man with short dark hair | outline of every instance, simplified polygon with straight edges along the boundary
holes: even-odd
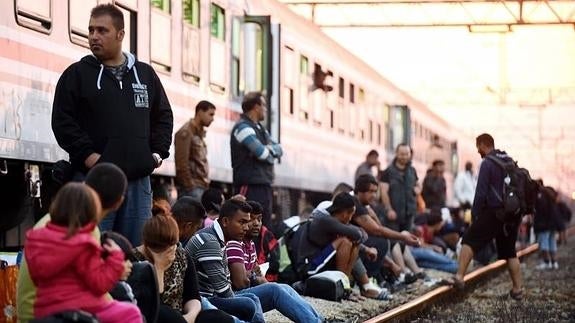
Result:
[[[254,200],[262,204],[264,211],[262,220],[265,226],[270,227],[271,223],[272,195],[271,185],[274,178],[274,161],[283,155],[281,146],[272,140],[266,128],[260,122],[264,120],[267,110],[266,98],[259,92],[250,92],[245,95],[242,104],[243,113],[232,129],[230,142],[233,173],[234,193],[243,195],[249,200]]]
[[[185,247],[186,252],[194,262],[198,276],[198,285],[201,296],[208,298],[209,302],[218,308],[242,320],[249,322],[264,322],[262,307],[259,298],[255,295],[248,293],[241,295],[235,295],[231,288],[227,257],[225,251],[226,242],[230,240],[242,240],[249,226],[251,208],[247,203],[237,200],[228,200],[221,206],[219,218],[212,225],[197,232],[188,242]]]
[[[416,196],[420,191],[416,169],[411,164],[412,153],[409,145],[402,143],[396,147],[396,155],[391,164],[384,170],[380,176],[381,186],[381,198],[386,211],[386,215],[385,224],[392,229],[400,231],[411,231],[413,224],[413,219],[416,214],[417,205],[416,202]]]
[[[428,171],[423,181],[422,196],[428,209],[440,209],[446,206],[446,182],[444,176],[445,166],[445,162],[442,160],[435,160],[432,164],[432,168]]]
[[[503,206],[502,199],[505,173],[502,168],[485,156],[493,156],[504,161],[511,161],[510,157],[503,151],[495,149],[493,136],[485,133],[476,138],[476,146],[480,155],[483,159],[479,171],[476,191],[472,209],[472,214],[475,219],[463,236],[461,251],[459,257],[459,269],[453,279],[454,286],[462,290],[464,286],[463,277],[474,254],[481,250],[484,246],[495,238],[496,242],[498,258],[506,260],[513,287],[510,291],[509,296],[516,300],[522,299],[522,279],[519,260],[516,255],[515,245],[518,233],[518,223],[504,223],[497,218],[496,214]]]
[[[375,150],[370,150],[366,156],[366,160],[359,165],[356,170],[355,174],[354,179],[356,179],[361,175],[370,174],[368,175],[373,175],[372,170],[373,166],[377,168],[377,174],[379,174],[380,170],[380,162],[378,158],[379,156],[378,152]]]
[[[149,175],[168,157],[172,138],[173,117],[170,105],[159,78],[150,65],[136,60],[133,54],[122,51],[122,43],[125,34],[123,12],[112,4],[102,4],[92,9],[89,24],[88,41],[92,55],[88,55],[66,69],[61,76],[56,87],[52,113],[52,128],[58,144],[70,155],[70,161],[76,173],[76,179],[80,179],[97,163],[110,162],[121,168],[128,178],[128,188],[124,202],[118,211],[106,217],[99,225],[103,231],[112,230],[123,234],[134,245],[140,245],[143,224],[151,215],[152,195]]]
[[[179,232],[179,240],[183,248],[192,236],[200,229],[203,227],[204,220],[207,217],[205,209],[199,201],[189,196],[185,196],[178,199],[171,209],[172,214],[178,224]]]
[[[179,196],[189,195],[199,200],[203,193],[209,186],[210,181],[209,176],[209,167],[207,157],[207,146],[204,139],[206,134],[206,129],[213,122],[216,108],[211,102],[203,100],[196,105],[195,112],[195,116],[183,125],[176,133],[174,138],[175,154],[176,180],[179,186],[178,193]]]
[[[356,210],[351,222],[365,230],[370,235],[364,245],[375,248],[378,250],[376,262],[366,257],[362,257],[365,266],[370,277],[377,277],[386,256],[391,248],[390,243],[388,239],[402,241],[408,245],[419,247],[420,243],[417,237],[406,231],[398,232],[384,226],[370,205],[375,199],[378,189],[378,184],[375,178],[370,175],[360,175],[356,181],[354,191],[356,198]]]

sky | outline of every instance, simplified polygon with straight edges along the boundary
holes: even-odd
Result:
[[[484,132],[492,133],[498,146],[510,152],[521,165],[530,169],[534,176],[544,178],[549,184],[559,188],[569,196],[575,191],[575,70],[575,29],[573,25],[531,25],[511,27],[509,32],[472,33],[465,27],[429,27],[341,28],[323,27],[324,32],[333,38],[350,51],[368,63],[382,75],[426,104],[443,118],[473,137]],[[350,11],[338,13],[336,6],[330,14],[334,19],[371,22],[365,15],[374,15],[373,10],[358,19],[350,15]],[[316,10],[316,22],[329,23],[329,16]],[[567,17],[572,10],[573,1],[560,15]],[[388,14],[385,19],[391,20],[395,19]]]
[[[464,28],[427,28],[325,29],[324,31],[352,52],[367,62],[386,78],[427,104],[436,113],[471,136],[484,132],[492,132],[498,145],[508,151],[536,176],[546,179],[549,184],[560,188],[568,194],[575,191],[575,97],[575,29],[571,26],[537,27],[520,27],[509,33],[470,33]]]

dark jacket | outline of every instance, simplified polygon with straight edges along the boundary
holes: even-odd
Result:
[[[416,171],[409,162],[403,172],[395,165],[396,160],[394,159],[390,165],[383,171],[380,177],[381,181],[389,184],[388,194],[392,208],[397,213],[399,225],[406,225],[411,222],[411,218],[415,215],[417,211],[416,196],[414,190],[418,180]]]
[[[265,146],[273,144],[267,130],[262,126],[255,123],[250,119],[246,115],[242,114],[240,119],[234,126],[231,133],[230,145],[231,149],[231,157],[233,172],[233,185],[262,184],[271,185],[274,178],[274,171],[273,158],[271,163],[267,160],[258,159],[247,147],[246,143],[240,143],[234,134],[238,128],[248,127],[254,129],[257,139],[261,144]]]
[[[173,118],[170,104],[158,77],[152,68],[147,64],[137,61],[132,54],[126,53],[128,61],[128,69],[121,83],[92,55],[86,56],[66,69],[58,81],[55,93],[52,115],[52,128],[58,143],[70,156],[70,160],[75,169],[83,172],[87,171],[84,165],[85,159],[92,153],[102,154],[98,162],[112,162],[121,168],[130,180],[150,175],[156,166],[152,153],[158,153],[163,159],[168,157],[172,138]]]
[[[422,192],[422,196],[425,202],[427,208],[431,209],[436,208],[441,208],[446,206],[446,183],[445,179],[443,175],[439,176],[435,176],[431,170],[424,179],[423,183]]]
[[[502,208],[503,204],[502,195],[503,197],[504,172],[502,168],[493,161],[487,158],[484,158],[481,164],[479,172],[474,200],[472,208],[472,215],[476,216],[482,213],[485,209],[492,210]],[[505,161],[511,161],[512,159],[506,153],[506,152],[494,149],[489,155],[492,155]]]

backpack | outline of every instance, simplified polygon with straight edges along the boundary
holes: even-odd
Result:
[[[340,301],[344,298],[347,297],[351,290],[349,279],[344,272],[337,271],[324,271],[307,278],[305,282],[304,295],[307,296],[333,301]]]
[[[308,219],[297,224],[287,229],[282,238],[284,243],[286,247],[287,254],[291,263],[290,270],[294,270],[295,278],[298,279],[304,279],[305,277],[304,273],[296,266],[298,258],[297,252],[299,247],[299,243],[304,234],[307,234],[307,227],[312,220]]]
[[[533,213],[537,192],[537,183],[531,178],[527,169],[518,167],[517,163],[512,160],[506,161],[491,155],[486,157],[502,168],[505,176],[503,185],[502,196],[499,195],[495,188],[491,186],[491,188],[497,197],[503,204],[502,209],[495,213],[498,219],[506,223],[517,222],[521,219],[523,215]]]

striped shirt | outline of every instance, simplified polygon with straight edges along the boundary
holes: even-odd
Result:
[[[228,267],[226,254],[224,249],[225,245],[223,233],[218,221],[214,221],[213,226],[198,231],[190,240],[186,245],[185,249],[188,254],[193,260],[197,271],[199,288],[201,296],[210,297],[214,296],[225,297],[234,297],[231,287],[230,273]]]
[[[233,135],[237,141],[246,147],[258,159],[273,164],[275,158],[281,157],[283,153],[280,145],[270,140],[269,135],[265,130],[266,139],[272,144],[266,146],[259,140],[254,129],[250,124],[244,122],[239,124],[234,131]],[[255,125],[260,128],[263,127],[259,124]]]
[[[226,251],[228,262],[228,264],[237,263],[241,263],[245,265],[246,272],[251,272],[257,263],[257,257],[255,245],[253,241],[249,240],[240,242],[233,240],[226,243]]]

